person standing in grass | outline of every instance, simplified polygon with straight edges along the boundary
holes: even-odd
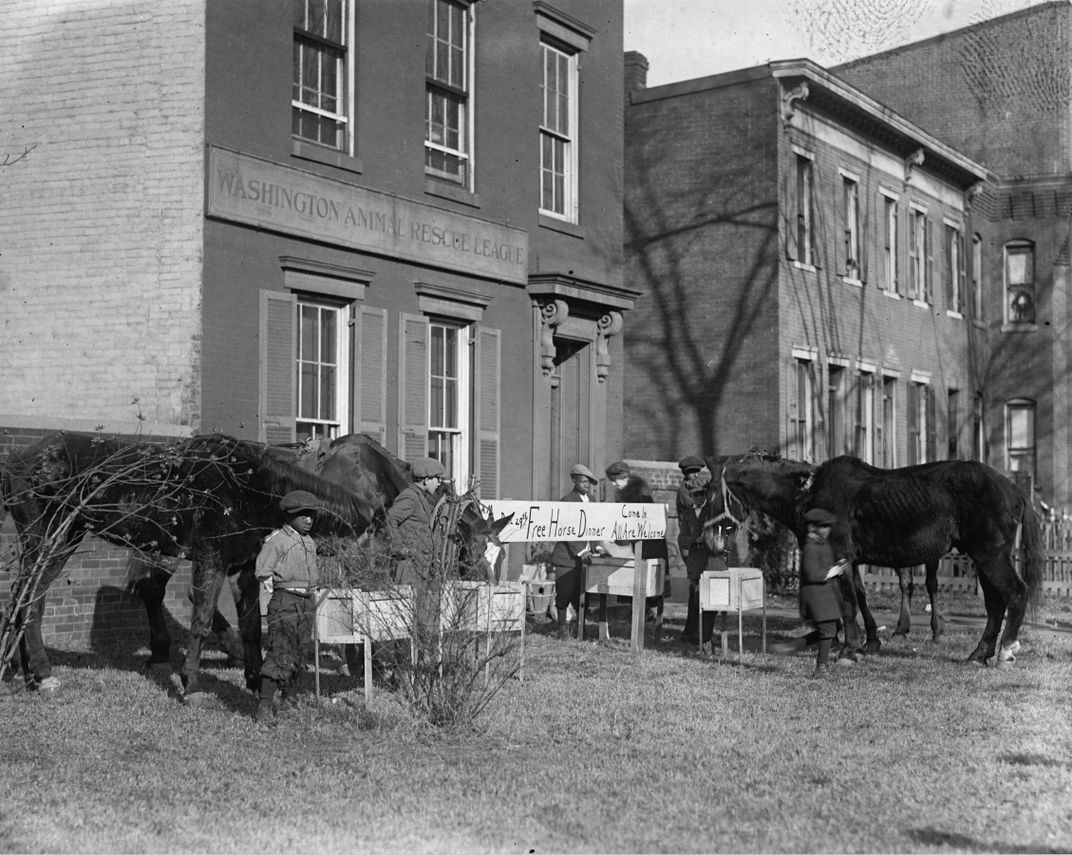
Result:
[[[825,509],[816,507],[806,512],[804,517],[808,530],[807,538],[801,553],[799,582],[801,613],[804,620],[814,624],[814,630],[801,638],[786,644],[775,645],[772,649],[777,653],[786,654],[801,650],[813,643],[818,643],[815,677],[823,677],[829,673],[829,655],[842,613],[834,586],[830,583],[846,571],[848,563],[843,559],[835,563],[829,537],[837,516]]]
[[[269,598],[267,609],[267,655],[261,671],[260,694],[255,714],[256,721],[267,721],[274,717],[278,709],[276,697],[277,688],[285,694],[292,689],[304,665],[304,644],[311,634],[314,595],[318,579],[316,545],[310,534],[319,503],[311,493],[299,490],[287,493],[279,503],[286,518],[285,524],[268,535],[257,557],[255,575],[262,585],[263,594]]]

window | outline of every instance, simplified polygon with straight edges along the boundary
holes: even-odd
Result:
[[[1004,266],[1006,301],[1006,322],[1012,324],[1034,324],[1036,320],[1035,308],[1034,259],[1034,245],[1028,242],[1011,242],[1004,247]]]
[[[949,389],[947,395],[947,459],[956,460],[959,456],[959,432],[960,428],[959,417],[959,390]]]
[[[795,397],[791,407],[789,447],[789,456],[793,459],[804,461],[813,461],[813,417],[812,412],[814,391],[813,376],[814,364],[811,360],[797,359],[794,361],[795,371]]]
[[[971,287],[969,298],[969,304],[971,308],[971,316],[973,320],[982,321],[984,317],[983,308],[983,269],[982,238],[979,234],[973,234],[972,241]]]
[[[578,72],[577,53],[546,36],[541,40],[542,74],[541,82],[542,112],[540,127],[540,212],[572,222],[577,222],[577,94]]]
[[[908,453],[908,465],[914,465],[928,461],[927,449],[930,423],[932,415],[928,410],[929,388],[925,383],[911,382],[908,386],[908,409],[907,413],[908,425],[907,449]]]
[[[1033,478],[1035,474],[1036,459],[1035,454],[1035,402],[1024,399],[1014,399],[1006,403],[1006,468],[1010,471],[1027,473]]]
[[[298,315],[297,334],[297,401],[296,436],[299,441],[313,437],[339,437],[347,407],[346,393],[347,349],[344,345],[347,326],[343,308],[299,298],[297,304]]]
[[[880,278],[880,284],[886,292],[893,294],[898,292],[898,257],[899,253],[898,234],[898,206],[896,198],[882,194],[883,226],[883,274]]]
[[[896,423],[895,394],[897,378],[893,376],[882,376],[882,413],[877,440],[878,450],[878,459],[875,464],[885,468],[892,468],[896,466]]]
[[[844,367],[832,364],[828,367],[828,405],[827,444],[828,458],[847,453],[845,438],[845,377],[846,371]]]
[[[426,112],[425,167],[428,174],[466,186],[470,186],[470,91],[471,13],[468,5],[452,0],[429,0],[426,59]]]
[[[925,211],[913,208],[909,215],[910,229],[908,251],[908,277],[907,296],[911,299],[930,303],[930,290],[928,257],[929,253],[928,239],[928,221]]]
[[[854,431],[853,454],[868,463],[874,463],[874,456],[872,440],[874,433],[874,375],[872,371],[861,370],[857,377],[854,422]]]
[[[843,254],[843,260],[846,279],[862,280],[862,270],[860,246],[859,193],[859,181],[853,177],[843,174],[842,179]]]
[[[463,479],[469,470],[464,437],[468,434],[469,390],[468,328],[445,322],[432,321],[429,326],[429,416],[428,455],[439,460],[453,477]],[[469,486],[459,481],[458,488],[463,491]]]
[[[973,395],[972,410],[972,455],[971,459],[986,462],[986,450],[985,431],[983,415],[984,411],[982,393],[977,393]]]
[[[347,63],[349,59],[347,44],[347,0],[295,0],[293,59],[292,136],[342,151],[348,148]]]
[[[814,174],[812,156],[798,151],[795,155],[794,192],[794,201],[793,213],[794,217],[792,237],[795,248],[794,257],[800,262],[809,266],[815,264],[813,208],[814,202]]]
[[[960,315],[964,314],[964,285],[965,279],[963,237],[961,230],[957,226],[947,223],[944,229],[943,254],[943,274],[946,304],[947,311]]]

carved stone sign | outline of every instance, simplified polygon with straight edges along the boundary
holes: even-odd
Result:
[[[666,507],[659,503],[617,503],[551,502],[495,500],[489,502],[495,520],[514,514],[513,518],[502,531],[499,538],[501,542],[607,541],[661,539],[666,536]]]
[[[527,282],[528,254],[528,232],[341,182],[244,154],[210,146],[206,206],[207,215],[383,255],[520,284]]]

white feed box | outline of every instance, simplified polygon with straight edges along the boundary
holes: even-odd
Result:
[[[701,575],[699,589],[700,609],[704,611],[745,611],[764,608],[764,582],[762,570],[755,568],[732,568],[727,571],[706,571]]]
[[[525,616],[524,590],[520,582],[493,584],[482,582],[458,581],[449,589],[443,592],[442,623],[443,629],[461,629],[475,631],[516,631],[521,629]]]
[[[356,589],[333,589],[318,592],[319,602],[316,615],[318,640],[323,643],[361,643],[367,639],[374,641],[408,638],[411,633],[413,609],[412,589],[407,585],[386,591],[364,591]]]
[[[587,582],[586,589],[588,593],[617,595],[631,597],[634,593],[634,581],[635,561],[631,558],[600,557],[593,559],[587,570]],[[659,583],[659,568],[661,559],[647,559],[641,561],[642,571],[645,575],[644,584],[644,596],[650,597],[662,594]]]

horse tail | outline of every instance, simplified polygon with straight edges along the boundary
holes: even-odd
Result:
[[[1021,565],[1021,576],[1027,586],[1027,605],[1032,618],[1036,617],[1043,588],[1043,566],[1039,518],[1029,501],[1025,501],[1021,519],[1021,536],[1020,543]]]

